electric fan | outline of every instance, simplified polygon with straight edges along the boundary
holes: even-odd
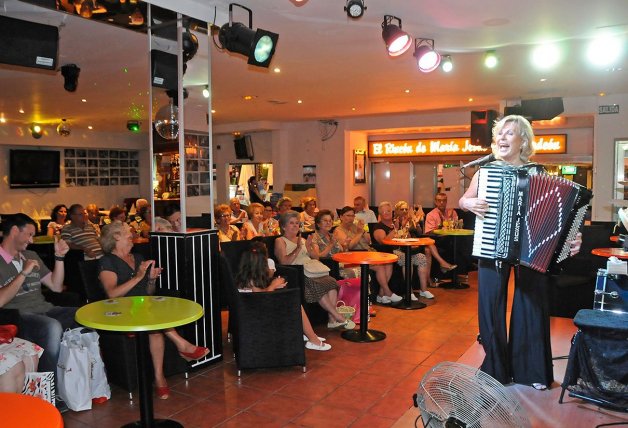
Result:
[[[416,396],[415,404],[421,411],[424,427],[429,428],[444,427],[448,428],[481,427],[493,428],[502,427],[529,427],[530,424],[523,408],[516,398],[499,382],[489,375],[476,368],[462,364],[450,362],[442,362],[425,374],[419,385]]]

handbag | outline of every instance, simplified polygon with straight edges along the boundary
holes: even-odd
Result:
[[[356,323],[360,323],[360,308],[361,278],[351,278],[349,279],[342,279],[337,281],[340,288],[338,295],[338,301],[343,301],[347,305],[355,308],[355,314],[352,320]]]
[[[54,372],[25,372],[24,385],[22,391],[22,395],[28,395],[40,398],[54,405],[56,397],[55,395]]]
[[[316,278],[326,276],[330,273],[330,268],[318,260],[312,259],[304,263],[304,273],[306,277],[311,278]]]
[[[0,344],[5,344],[12,343],[15,336],[16,336],[17,332],[17,326],[12,324],[7,324],[9,325],[0,325]]]
[[[338,300],[336,304],[336,309],[339,314],[343,315],[343,317],[347,320],[351,320],[353,317],[356,311],[356,307],[346,305],[344,301],[340,300]]]

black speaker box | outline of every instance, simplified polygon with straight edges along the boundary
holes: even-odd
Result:
[[[57,68],[59,31],[57,27],[17,19],[4,16],[0,16],[0,63],[53,70]]]
[[[520,105],[504,108],[504,115],[518,114],[525,117],[531,121],[538,120],[550,120],[564,112],[563,97],[550,97],[552,98],[547,98],[528,100],[522,100]]]
[[[151,78],[152,86],[168,89],[177,89],[178,82],[177,55],[167,53],[159,50],[151,50]]]
[[[493,110],[485,110],[483,111],[471,111],[471,144],[478,145],[484,147],[490,147],[492,140],[492,128],[498,115],[497,111]]]
[[[251,137],[250,135],[246,135],[241,137],[234,139],[234,143],[236,156],[237,159],[247,159],[252,160],[254,159],[254,155]]]

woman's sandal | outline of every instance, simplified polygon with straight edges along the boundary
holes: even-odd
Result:
[[[201,347],[197,346],[193,352],[179,352],[180,356],[188,362],[197,360],[202,358],[208,354],[209,353],[209,349],[205,347]]]
[[[165,400],[169,398],[170,391],[168,385],[160,387],[161,386],[155,386],[155,388],[156,394],[159,399]]]
[[[545,384],[537,383],[533,383],[531,386],[535,389],[540,391],[548,389],[547,388],[547,386]]]
[[[442,273],[446,273],[457,268],[457,266],[456,264],[452,264],[447,267],[442,267],[440,268]]]

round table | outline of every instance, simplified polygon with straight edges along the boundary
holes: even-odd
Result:
[[[591,250],[591,253],[594,255],[608,258],[613,256],[623,260],[628,260],[628,251],[625,251],[621,248],[596,248]]]
[[[77,322],[87,327],[103,330],[125,332],[136,332],[137,357],[140,404],[140,421],[135,422],[125,425],[125,427],[183,427],[178,422],[170,420],[154,420],[152,392],[146,364],[151,359],[148,340],[148,332],[177,327],[197,320],[203,316],[203,309],[198,303],[180,298],[156,296],[133,296],[131,297],[122,297],[94,302],[79,308],[75,317]]]
[[[359,330],[351,330],[342,332],[341,335],[344,339],[354,342],[367,343],[379,341],[385,339],[386,333],[368,328],[368,293],[369,271],[369,265],[387,264],[396,262],[398,258],[395,254],[365,251],[359,251],[357,252],[343,252],[332,255],[332,259],[340,263],[353,264],[359,264],[361,268],[360,312],[360,317],[361,321]]]
[[[452,236],[453,242],[453,264],[457,264],[457,243],[458,237],[463,236],[471,236],[474,234],[474,230],[466,229],[435,229],[431,231],[434,235],[443,236]],[[458,281],[458,277],[457,273],[458,267],[452,271],[452,278],[451,282],[447,283],[443,283],[440,287],[444,288],[457,289],[464,289],[469,288],[469,285]]]
[[[392,239],[383,239],[382,243],[386,245],[404,247],[405,255],[405,278],[406,292],[403,300],[397,304],[391,305],[391,307],[402,309],[407,309],[412,310],[425,308],[426,304],[419,301],[411,301],[412,290],[411,277],[412,277],[411,250],[414,247],[433,245],[436,242],[430,238],[394,238]]]
[[[2,415],[2,426],[18,428],[29,428],[33,427],[52,428],[61,428],[64,426],[62,417],[59,411],[53,405],[46,401],[36,397],[13,393],[0,393],[0,412]]]

